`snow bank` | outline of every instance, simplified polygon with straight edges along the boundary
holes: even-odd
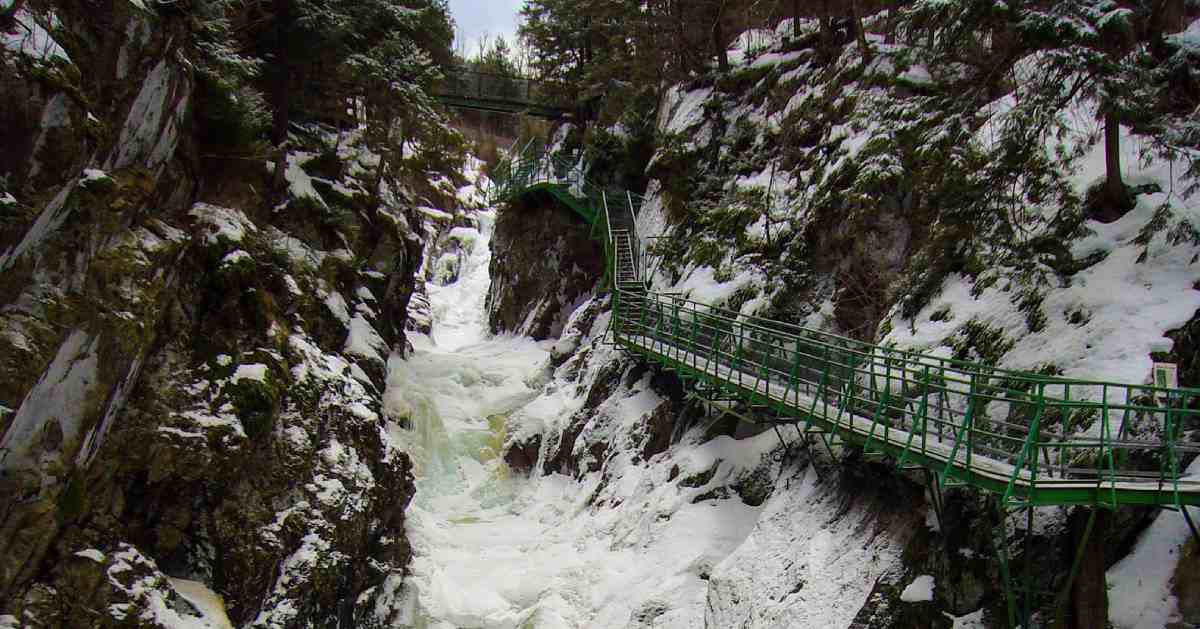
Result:
[[[933,576],[929,575],[919,575],[901,592],[900,601],[912,603],[915,602],[929,602],[934,600],[934,589],[935,581]]]
[[[1109,620],[1116,629],[1158,629],[1182,620],[1178,611],[1178,600],[1172,591],[1174,573],[1191,538],[1190,531],[1182,514],[1164,510],[1160,512],[1149,528],[1142,532],[1130,554],[1115,564],[1107,573],[1109,612]],[[1200,459],[1196,459],[1185,471],[1185,475],[1200,473]],[[1193,520],[1200,519],[1200,510],[1191,506],[1190,510]]]

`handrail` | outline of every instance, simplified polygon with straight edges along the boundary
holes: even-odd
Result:
[[[550,89],[551,82],[524,77],[473,69],[465,66],[452,66],[444,69],[442,80],[435,84],[433,94],[442,99],[466,99],[484,104],[488,103],[517,105],[534,110],[547,110],[564,111],[569,103],[554,100],[553,95],[562,93],[561,90]]]
[[[588,182],[581,164],[529,153],[528,144],[499,170],[497,198],[510,198],[545,185],[563,201],[594,210],[584,217],[604,230],[606,273],[612,273],[612,334],[618,346],[748,402],[865,448],[891,455],[902,465],[914,463],[934,472],[943,486],[953,479],[998,494],[1004,504],[1123,504],[1200,505],[1200,479],[1182,478],[1181,455],[1200,451],[1200,443],[1180,443],[1181,425],[1200,419],[1200,390],[1044,375],[873,344],[793,324],[724,309],[676,295],[628,288],[620,278],[650,279],[642,273],[635,196],[623,190],[630,218],[627,252],[615,239],[614,230],[623,228],[624,219],[615,222],[607,189]],[[1158,461],[1157,470],[1136,462]]]

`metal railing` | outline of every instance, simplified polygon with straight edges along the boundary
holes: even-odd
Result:
[[[944,484],[953,479],[1001,493],[1006,504],[1025,500],[1035,504],[1200,504],[1200,481],[1181,478],[1181,459],[1187,453],[1200,452],[1200,444],[1185,438],[1182,431],[1200,418],[1200,391],[1044,376],[865,343],[772,320],[743,315],[670,295],[618,291],[613,328],[618,343],[649,358],[736,393],[749,403],[768,406],[813,428],[833,431],[862,446],[895,456],[898,466],[910,462],[935,469]]]
[[[672,295],[644,291],[644,261],[635,222],[641,198],[590,184],[581,162],[534,154],[527,145],[493,173],[492,201],[502,201],[535,189],[548,189],[602,231],[614,297],[612,333],[620,346],[753,405],[770,408],[777,416],[895,459],[898,466],[916,465],[935,472],[941,484],[964,483],[999,494],[1004,504],[1200,505],[1200,480],[1182,477],[1183,459],[1200,451],[1200,444],[1186,437],[1185,430],[1200,427],[1200,390],[1066,378],[1013,370],[867,343],[774,320],[749,316]],[[617,252],[618,241],[631,249],[626,255]],[[635,285],[618,281],[622,277],[637,277]]]
[[[527,110],[544,113],[565,111],[570,104],[555,96],[563,93],[551,84],[543,81],[476,70],[460,66],[444,70],[444,79],[434,86],[433,96],[461,107],[470,107],[492,111],[498,110],[516,112]]]

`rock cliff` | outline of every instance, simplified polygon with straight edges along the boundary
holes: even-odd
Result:
[[[373,626],[375,599],[393,595],[410,555],[403,516],[413,490],[409,459],[389,437],[396,425],[380,411],[388,355],[404,349],[407,309],[423,254],[413,194],[401,184],[373,185],[377,157],[363,147],[358,130],[339,131],[309,124],[293,125],[283,193],[271,196],[272,166],[261,157],[214,157],[199,150],[211,139],[200,135],[191,17],[141,2],[120,0],[97,7],[79,3],[32,3],[18,14],[13,31],[2,32],[0,129],[0,333],[0,627],[171,627],[190,617],[211,622],[191,583],[223,595],[229,620],[242,627]]]
[[[492,282],[487,297],[488,320],[492,333],[507,332],[530,336],[536,339],[557,338],[562,332],[568,317],[588,296],[604,273],[603,252],[598,241],[592,239],[589,226],[579,217],[550,198],[540,198],[534,201],[521,201],[502,212],[497,219],[492,245]]]

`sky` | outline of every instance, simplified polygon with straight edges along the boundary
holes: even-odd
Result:
[[[449,6],[458,30],[457,37],[465,43],[467,56],[473,56],[481,36],[486,35],[493,38],[501,34],[511,42],[515,36],[520,8],[524,5],[524,0],[449,0]]]

